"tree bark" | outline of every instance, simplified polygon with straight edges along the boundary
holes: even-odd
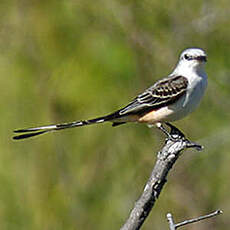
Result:
[[[171,128],[169,136],[166,140],[162,150],[158,152],[156,162],[149,179],[146,184],[143,192],[138,200],[135,204],[131,212],[129,217],[125,223],[120,230],[136,230],[140,229],[145,220],[146,219],[155,203],[156,200],[159,196],[165,183],[167,182],[166,178],[170,170],[175,163],[179,156],[182,151],[187,148],[196,148],[197,150],[201,150],[202,146],[192,142],[185,138],[184,134],[175,127],[169,124],[168,124]]]

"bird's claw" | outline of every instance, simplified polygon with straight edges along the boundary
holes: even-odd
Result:
[[[183,133],[181,133],[181,131],[171,124],[167,122],[165,123],[169,128],[170,126],[170,131],[169,131],[163,126],[164,125],[160,123],[157,127],[166,135],[166,143],[169,139],[170,140],[174,142],[178,141],[179,140],[185,139],[185,137]]]

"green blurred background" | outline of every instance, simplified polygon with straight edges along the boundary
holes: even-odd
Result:
[[[19,128],[91,118],[106,114],[127,104],[131,99],[158,79],[169,74],[175,65],[177,57],[182,50],[189,47],[202,47],[208,54],[207,72],[209,77],[208,89],[199,109],[186,119],[175,123],[192,140],[205,145],[204,152],[187,151],[178,161],[157,203],[142,229],[169,229],[165,216],[167,212],[172,212],[177,221],[205,214],[218,208],[223,209],[225,215],[186,228],[191,230],[227,229],[230,224],[230,153],[230,99],[230,5],[228,0],[185,1],[179,0],[131,0],[45,0],[41,1],[31,0],[0,0],[0,83],[1,87],[0,154],[0,228],[4,230],[24,229],[43,230],[82,229],[87,230],[119,229],[127,217],[135,201],[141,193],[154,164],[157,150],[163,145],[164,137],[157,129],[150,129],[143,125],[131,124],[113,128],[108,124],[93,126],[54,133],[20,142],[12,141],[12,130]]]

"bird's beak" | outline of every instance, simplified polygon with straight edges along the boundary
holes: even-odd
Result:
[[[197,56],[195,59],[201,62],[207,62],[207,56]]]

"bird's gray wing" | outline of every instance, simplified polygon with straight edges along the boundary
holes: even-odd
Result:
[[[152,86],[144,91],[144,92],[140,94],[132,101],[126,106],[120,110],[119,111],[119,115],[121,116],[131,114],[144,114],[153,109],[155,109],[172,104],[176,100],[185,94],[186,90],[188,86],[188,81],[186,77],[179,75],[180,76],[176,75],[177,76],[170,76],[161,80],[157,82]]]

